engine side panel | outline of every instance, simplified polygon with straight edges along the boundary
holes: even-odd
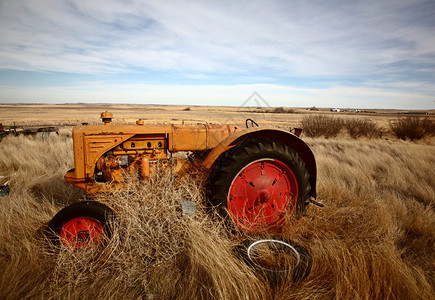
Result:
[[[65,176],[66,181],[86,190],[97,181],[101,182],[122,181],[123,169],[128,169],[140,168],[142,158],[151,161],[158,161],[167,160],[169,152],[186,151],[205,151],[213,148],[223,140],[235,132],[239,130],[236,126],[228,125],[200,124],[195,126],[179,125],[156,125],[152,126],[136,125],[107,125],[76,126],[73,131],[74,151],[75,168],[67,172]],[[120,161],[129,161],[128,166]]]

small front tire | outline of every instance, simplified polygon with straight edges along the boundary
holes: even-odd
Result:
[[[97,245],[104,245],[111,236],[112,232],[112,226],[115,216],[112,210],[105,205],[95,201],[80,201],[64,208],[55,215],[48,225],[47,232],[47,236],[53,245],[57,247],[62,246],[72,248],[76,250],[87,247]]]

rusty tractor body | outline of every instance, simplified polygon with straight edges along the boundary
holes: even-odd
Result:
[[[135,176],[140,180],[147,180],[152,173],[163,167],[171,167],[175,173],[182,175],[198,168],[203,169],[208,176],[208,201],[211,207],[217,207],[219,213],[239,227],[242,231],[255,232],[272,230],[279,227],[287,217],[304,211],[309,202],[316,197],[316,165],[312,150],[297,136],[282,129],[256,127],[244,128],[234,125],[201,124],[195,125],[143,125],[144,121],[138,120],[135,125],[111,125],[112,113],[104,112],[101,116],[105,125],[83,125],[73,128],[74,168],[66,173],[65,178],[67,182],[85,190],[88,195],[107,191],[113,188],[122,188],[127,176]],[[62,232],[69,230],[72,243],[77,246],[77,239],[84,240],[77,234],[87,230],[81,224],[88,222],[95,228],[95,222],[100,223],[100,229],[96,232],[88,232],[87,237],[103,232],[104,219],[102,211],[98,216],[86,212],[86,208],[93,203],[87,203],[83,208],[83,215],[59,212],[48,226],[62,238]],[[188,152],[188,159],[172,158],[176,152]]]

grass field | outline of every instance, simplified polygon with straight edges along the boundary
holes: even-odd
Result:
[[[171,106],[167,105],[97,104],[40,104],[36,105],[24,104],[0,104],[0,122],[9,127],[15,123],[19,126],[58,125],[78,125],[83,122],[87,122],[91,124],[101,124],[100,113],[107,110],[114,114],[114,123],[133,123],[140,118],[147,124],[165,123],[188,124],[204,123],[205,122],[223,124],[244,124],[247,118],[251,118],[261,125],[272,125],[287,129],[299,126],[304,115],[311,114],[327,114],[351,119],[360,118],[374,121],[382,127],[387,128],[390,121],[395,120],[399,114],[406,112],[399,110],[364,110],[359,113],[346,112],[332,113],[326,108],[314,111],[303,108],[286,108],[287,113],[269,113],[277,108],[251,107],[221,107],[178,105]],[[433,115],[435,110],[429,110]]]
[[[132,185],[130,189],[105,196],[100,200],[116,210],[120,224],[106,248],[75,252],[64,250],[59,253],[52,253],[45,240],[43,230],[51,218],[63,207],[85,197],[82,191],[64,182],[63,176],[73,165],[72,142],[69,128],[61,130],[60,136],[47,140],[19,137],[9,137],[0,142],[0,174],[10,180],[11,194],[0,198],[0,288],[0,298],[10,299],[29,298],[193,299],[434,299],[435,275],[435,188],[434,181],[435,149],[431,139],[417,143],[388,139],[352,139],[341,136],[331,139],[316,138],[304,139],[312,148],[318,164],[318,200],[326,205],[324,209],[310,204],[306,216],[290,218],[285,224],[281,235],[296,241],[307,248],[313,257],[312,273],[303,281],[295,284],[288,280],[273,287],[254,273],[233,254],[233,249],[243,237],[228,235],[219,221],[209,215],[204,208],[204,191],[193,179],[189,179],[178,189],[173,189],[175,178],[170,174],[159,174],[153,181]],[[68,124],[80,121],[78,117],[59,119],[65,112],[46,112],[38,121],[30,110],[18,120],[18,113],[9,112],[8,116],[23,124],[61,120]],[[177,116],[184,115],[191,122],[217,119],[216,113],[196,112],[170,107]],[[264,123],[293,125],[285,118],[301,118],[298,114],[275,114],[263,113]],[[190,217],[183,217],[179,212],[180,203],[187,199],[198,203],[198,212]],[[168,117],[167,109],[160,115],[156,109],[148,122],[168,121],[182,117]],[[94,112],[84,112],[79,116],[86,122],[88,114],[98,123],[99,106]],[[125,121],[137,118],[134,113],[125,108]],[[238,112],[230,111],[219,116],[221,122]],[[386,122],[390,116],[380,116],[380,122]]]

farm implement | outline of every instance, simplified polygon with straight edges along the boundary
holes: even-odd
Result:
[[[298,136],[287,131],[275,128],[259,127],[251,119],[251,128],[246,121],[246,128],[234,125],[199,124],[195,125],[144,125],[143,120],[138,120],[135,125],[112,125],[113,114],[104,111],[101,115],[103,125],[80,125],[73,128],[74,169],[69,170],[65,176],[66,181],[86,191],[89,199],[66,207],[59,212],[49,223],[50,238],[59,245],[67,245],[76,248],[86,247],[90,244],[101,243],[109,234],[106,222],[116,214],[107,206],[95,201],[89,201],[93,196],[115,189],[122,189],[128,180],[147,180],[158,170],[169,168],[181,178],[191,172],[199,169],[204,170],[208,177],[206,185],[208,207],[215,209],[223,218],[243,231],[249,233],[259,233],[272,232],[280,228],[286,219],[295,214],[303,214],[310,202],[316,203],[316,164],[312,151]]]

